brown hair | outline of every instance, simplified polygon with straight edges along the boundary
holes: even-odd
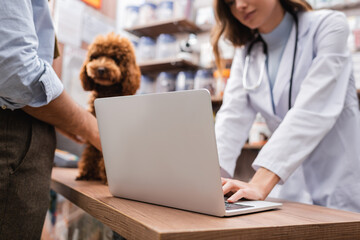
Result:
[[[213,48],[213,52],[215,56],[215,62],[218,69],[222,69],[223,68],[218,44],[221,37],[223,35],[225,39],[229,41],[236,47],[243,46],[248,42],[253,40],[255,35],[256,31],[249,28],[240,23],[232,14],[229,7],[224,0],[214,0],[214,4],[213,4],[216,22],[211,35],[211,41]],[[313,8],[304,0],[279,0],[284,10],[292,14],[301,11],[309,11]]]

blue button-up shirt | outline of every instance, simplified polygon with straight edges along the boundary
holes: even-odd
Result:
[[[53,57],[55,36],[50,14],[47,0],[3,0],[0,4],[0,107],[14,109],[21,108],[27,105],[34,107],[39,107],[45,105],[60,95],[63,90],[63,85],[51,66]]]

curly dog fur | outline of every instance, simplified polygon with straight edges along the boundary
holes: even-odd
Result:
[[[85,60],[81,69],[80,77],[84,90],[92,92],[89,102],[89,111],[95,116],[94,101],[97,98],[131,95],[135,94],[140,85],[140,81],[141,73],[136,61],[134,50],[129,40],[121,37],[113,33],[111,33],[106,36],[98,36],[90,46]],[[107,183],[105,168],[102,153],[89,143],[86,143],[86,146],[81,157],[79,164],[79,175],[76,180],[100,180],[105,183]]]

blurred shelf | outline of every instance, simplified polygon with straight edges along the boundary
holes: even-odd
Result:
[[[182,33],[186,32],[191,33],[197,33],[202,31],[201,29],[192,22],[186,19],[182,18],[177,18],[179,19],[174,19],[163,21],[158,21],[150,24],[140,25],[130,28],[125,28],[124,30],[133,34],[137,36],[148,36],[154,38],[161,34],[162,33],[172,34],[177,33]]]
[[[226,68],[230,68],[232,64],[233,59],[223,59],[224,64]]]
[[[262,144],[251,144],[251,145],[247,143],[243,146],[243,149],[256,150],[260,150],[265,144],[266,143]]]
[[[215,104],[222,104],[223,98],[221,97],[212,96],[211,99],[212,103]]]
[[[224,59],[221,59],[222,63],[224,68],[231,68],[232,63],[233,59],[229,59],[228,58]],[[211,64],[206,68],[209,69],[215,69],[217,68],[216,65],[215,61],[211,61]]]
[[[221,97],[212,96],[211,99],[213,111],[214,114],[216,115],[216,114],[219,110],[222,104],[223,98]]]
[[[195,70],[199,68],[199,66],[189,61],[183,59],[171,58],[172,59],[151,60],[144,62],[139,62],[139,66],[142,74],[146,74],[153,75],[160,72],[164,71],[169,72],[174,71],[191,70]]]
[[[358,8],[360,8],[360,1],[356,1],[358,2],[346,3],[341,3],[337,4],[327,7],[328,9],[339,10],[341,11],[344,10]],[[324,8],[319,8],[322,9]]]
[[[336,10],[344,12],[347,16],[358,15],[360,14],[360,1],[356,1],[358,2],[345,3],[341,3],[326,7],[316,8],[319,9],[329,9]]]

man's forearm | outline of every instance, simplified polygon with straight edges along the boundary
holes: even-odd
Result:
[[[64,90],[61,95],[47,105],[41,107],[33,108],[35,107],[26,106],[22,109],[27,113],[32,116],[38,119],[48,123],[64,131],[72,134],[77,135],[93,144],[97,148],[101,150],[99,135],[96,118],[90,113],[75,103]]]

